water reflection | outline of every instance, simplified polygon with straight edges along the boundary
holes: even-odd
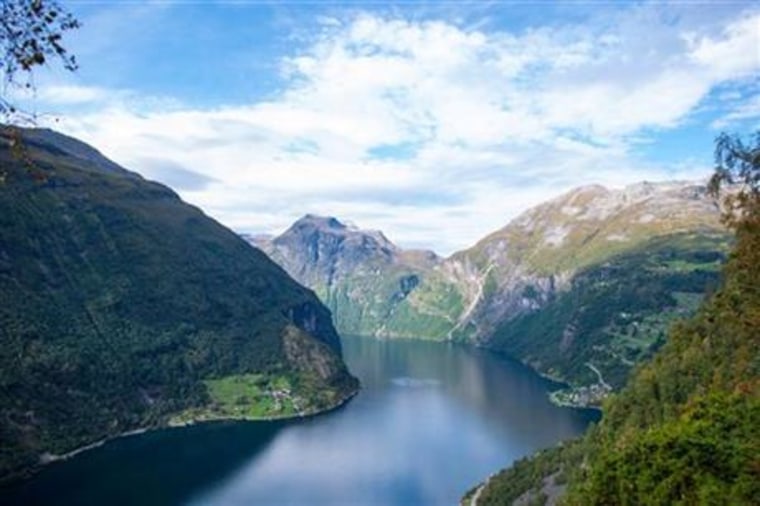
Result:
[[[102,506],[154,505],[158,506],[182,504],[211,484],[219,481],[266,447],[286,423],[265,423],[247,424],[215,423],[177,429],[163,430],[116,440],[99,448],[84,453],[70,460],[50,465],[33,479],[10,490],[0,491],[0,503],[8,506],[63,505]]]
[[[71,505],[188,505],[192,506],[279,505],[362,505],[455,504],[464,491],[484,477],[521,456],[580,433],[595,415],[591,413],[558,408],[547,402],[547,382],[519,364],[476,349],[415,341],[379,341],[370,339],[344,338],[344,354],[351,368],[362,380],[363,390],[350,404],[333,413],[304,421],[269,423],[226,423],[162,431],[119,440],[47,469],[36,478],[11,492],[0,492],[0,503],[11,505],[62,504]]]
[[[303,504],[371,505],[400,504],[454,504],[465,490],[484,477],[518,457],[580,433],[594,414],[555,408],[546,399],[547,383],[522,366],[476,349],[413,341],[379,341],[351,337],[343,342],[349,366],[362,379],[364,390],[347,409],[337,415],[288,428],[265,450],[213,491],[191,502],[192,506],[262,504],[298,505]]]

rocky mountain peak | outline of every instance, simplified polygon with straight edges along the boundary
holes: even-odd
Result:
[[[655,238],[695,236],[710,237],[724,233],[718,207],[701,182],[641,183],[615,189],[593,184],[576,188],[525,212],[469,249],[458,252],[444,259],[429,251],[399,249],[380,232],[363,230],[333,218],[307,215],[263,249],[297,280],[313,289],[332,308],[342,332],[385,336],[423,336],[441,339],[488,336],[500,321],[541,307],[557,293],[567,289],[575,275],[590,266],[599,265],[613,257],[643,248]]]
[[[542,272],[573,270],[658,235],[697,230],[722,230],[719,208],[713,197],[708,194],[704,183],[691,181],[673,181],[659,183],[641,182],[618,189],[609,189],[599,185],[584,186],[570,191],[523,213],[502,229],[488,236],[467,252],[481,267],[492,264],[506,266],[521,264]]]
[[[321,250],[322,256],[331,256],[339,251],[344,254],[362,253],[363,256],[379,254],[389,258],[395,256],[398,248],[386,238],[382,232],[371,230],[363,230],[353,225],[345,224],[334,217],[307,214],[298,220],[281,235],[271,240],[272,244],[277,247],[297,244],[308,246],[313,250]],[[261,239],[254,242],[260,245]]]
[[[311,228],[322,230],[330,230],[334,231],[347,230],[348,228],[344,223],[340,222],[337,218],[328,216],[323,216],[312,214],[306,214],[295,222],[293,224],[290,228],[292,230],[301,230]]]
[[[395,264],[401,251],[379,231],[363,230],[353,225],[344,223],[334,217],[307,214],[295,222],[282,234],[274,238],[254,237],[243,237],[252,244],[261,249],[277,262],[296,280],[319,291],[320,286],[331,286],[336,282],[359,271],[372,270],[375,266]]]

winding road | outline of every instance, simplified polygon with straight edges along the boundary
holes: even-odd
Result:
[[[468,320],[470,316],[483,296],[484,282],[490,272],[495,266],[492,262],[486,269],[482,276],[476,279],[477,289],[475,296],[461,316],[460,316],[456,325],[450,329],[447,335],[447,339],[452,339],[454,332],[462,327]]]

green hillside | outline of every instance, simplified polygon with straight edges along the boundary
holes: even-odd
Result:
[[[23,131],[23,139],[6,128],[0,138],[0,404],[0,477],[6,478],[35,466],[43,454],[60,454],[127,430],[166,424],[172,416],[196,410],[206,418],[240,416],[215,397],[215,380],[257,373],[264,387],[286,381],[289,396],[298,400],[298,412],[309,412],[336,405],[356,390],[357,384],[340,359],[340,344],[328,311],[310,291],[297,284],[266,256],[192,206],[185,204],[169,189],[120,168],[83,144],[47,130]],[[244,389],[235,397],[240,405],[250,405],[245,413],[266,416],[283,416],[286,403],[273,403]]]
[[[722,285],[701,307],[695,316],[674,326],[653,360],[639,368],[623,390],[604,404],[604,419],[583,438],[521,460],[472,491],[463,499],[464,504],[490,505],[507,504],[626,505],[754,505],[760,497],[760,311],[760,189],[758,183],[760,142],[752,149],[731,142],[719,145],[719,158],[728,182],[738,179],[745,182],[744,192],[731,197],[738,210],[729,221],[736,232],[735,246],[723,271]]]
[[[569,289],[558,293],[537,310],[527,312],[500,325],[489,342],[490,346],[524,361],[545,374],[569,382],[576,387],[605,384],[616,390],[623,386],[632,367],[649,358],[664,343],[668,328],[676,320],[693,314],[705,293],[719,286],[719,270],[726,256],[727,240],[726,234],[685,234],[653,238],[645,245],[582,270],[572,278]],[[571,390],[557,397],[570,404],[596,403],[601,399],[584,399],[584,390]],[[525,296],[531,297],[530,287],[526,287]],[[585,392],[586,397],[595,397],[589,392]]]

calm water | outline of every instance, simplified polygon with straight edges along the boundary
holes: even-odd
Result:
[[[52,465],[31,481],[0,497],[2,505],[185,505],[189,506],[284,505],[416,505],[455,504],[464,492],[486,476],[519,457],[580,433],[595,416],[593,412],[556,408],[547,401],[548,383],[521,365],[473,348],[413,341],[380,341],[347,337],[344,341],[345,357],[352,371],[362,379],[363,391],[350,403],[338,411],[305,421],[289,422],[221,423],[161,431],[120,439],[70,460]]]

